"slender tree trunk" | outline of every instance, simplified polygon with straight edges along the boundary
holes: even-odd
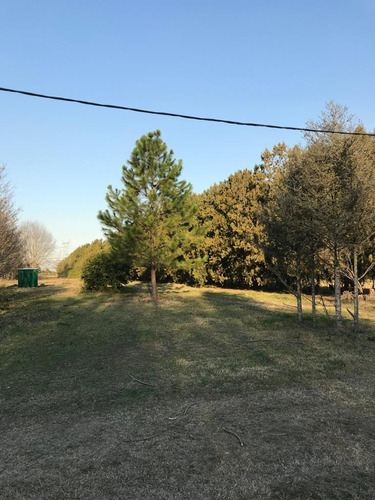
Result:
[[[312,316],[312,320],[314,327],[316,324],[316,303],[315,282],[315,259],[314,252],[313,250],[311,257],[311,300],[312,306],[311,306]]]
[[[335,309],[336,327],[341,327],[342,323],[341,302],[341,281],[339,261],[338,250],[335,244],[334,255],[334,279],[335,301]]]
[[[353,270],[354,292],[354,328],[357,329],[359,322],[359,306],[358,279],[358,252],[356,247],[354,247],[353,254]]]
[[[151,296],[153,300],[158,300],[158,292],[157,287],[156,274],[155,263],[153,262],[151,262]]]
[[[297,310],[298,322],[301,323],[302,321],[302,303],[301,282],[301,274],[300,255],[297,255],[296,277],[296,290],[297,306]]]
[[[151,296],[154,301],[158,301],[158,294],[156,276],[156,268],[154,258],[154,234],[152,231],[150,236],[151,242]]]

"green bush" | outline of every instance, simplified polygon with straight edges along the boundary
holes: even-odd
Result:
[[[87,261],[83,268],[81,277],[84,282],[84,290],[89,291],[102,291],[110,288],[115,289],[119,289],[129,281],[130,273],[129,267],[115,261],[111,255],[107,253],[102,253],[93,257]]]

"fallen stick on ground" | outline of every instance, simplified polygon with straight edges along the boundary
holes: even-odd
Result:
[[[277,339],[257,339],[253,340],[248,340],[245,342],[237,345],[243,345],[245,346],[249,344],[249,343],[264,342],[272,342],[287,343],[304,344],[304,342],[297,340]]]
[[[143,385],[153,387],[155,388],[156,386],[153,384],[148,383],[140,380],[134,377],[130,374],[129,373],[130,378],[139,383]]]
[[[183,414],[181,415],[186,415],[187,411],[190,407],[194,406],[198,403],[193,403],[189,405],[184,409],[183,413],[182,410],[179,411],[176,416],[172,417],[168,417],[169,420],[176,420],[181,413]]]
[[[268,433],[264,431],[262,431],[262,434],[267,437],[270,436],[285,436],[288,434],[286,433]]]
[[[223,431],[230,434],[234,435],[238,440],[240,444],[240,446],[244,446],[244,443],[243,442],[237,433],[228,429],[224,428],[223,427]]]

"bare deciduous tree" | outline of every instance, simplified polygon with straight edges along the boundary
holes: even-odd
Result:
[[[3,277],[9,276],[15,274],[16,268],[22,263],[22,246],[19,232],[17,228],[17,219],[18,211],[14,208],[12,200],[13,193],[9,185],[5,179],[5,168],[3,165],[0,169],[0,276]]]
[[[42,269],[49,265],[52,255],[56,247],[56,242],[53,236],[44,225],[36,221],[26,221],[21,226],[21,237],[25,254],[26,264],[31,267]]]

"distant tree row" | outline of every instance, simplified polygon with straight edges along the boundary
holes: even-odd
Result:
[[[69,255],[60,262],[57,267],[57,272],[59,277],[72,278],[81,278],[83,269],[87,261],[101,253],[108,252],[110,249],[109,243],[104,240],[96,239],[92,243],[88,243],[78,247]]]

